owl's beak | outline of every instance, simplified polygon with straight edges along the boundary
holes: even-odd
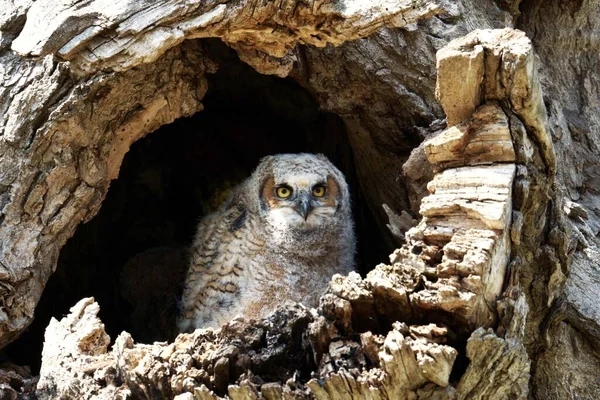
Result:
[[[304,219],[306,221],[309,215],[313,208],[313,206],[307,194],[302,193],[299,197],[297,202],[296,205],[295,209]]]

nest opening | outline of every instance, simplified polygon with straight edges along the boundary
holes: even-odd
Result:
[[[293,80],[261,75],[239,60],[235,52],[216,41],[208,41],[211,53],[219,65],[219,71],[207,77],[209,89],[203,101],[204,111],[164,126],[133,144],[123,160],[118,179],[113,181],[99,213],[89,222],[80,226],[61,251],[56,271],[51,277],[38,304],[34,322],[17,340],[5,349],[5,354],[15,363],[31,366],[34,373],[39,370],[44,331],[52,317],[61,319],[80,298],[94,296],[101,306],[100,316],[113,340],[123,330],[129,331],[137,342],[172,339],[177,296],[186,265],[185,249],[191,242],[199,219],[216,209],[232,187],[248,177],[262,156],[287,152],[306,152],[323,153],[344,173],[351,189],[358,242],[358,269],[363,275],[380,262],[385,261],[391,250],[378,227],[386,225],[374,217],[372,207],[381,205],[368,205],[359,185],[353,152],[343,121],[336,115],[321,111],[313,96]],[[131,298],[148,302],[150,308],[141,312]],[[132,278],[148,287],[144,290],[129,288]],[[147,268],[147,264],[169,265],[167,275],[164,268]]]

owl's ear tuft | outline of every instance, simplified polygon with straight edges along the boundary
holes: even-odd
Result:
[[[265,169],[269,169],[272,165],[275,158],[276,157],[272,155],[268,155],[261,158],[258,165],[256,169],[260,169],[264,170]]]

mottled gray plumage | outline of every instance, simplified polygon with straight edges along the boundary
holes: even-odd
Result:
[[[346,274],[354,269],[355,239],[349,192],[343,175],[324,155],[304,154],[281,154],[263,158],[253,174],[236,189],[221,210],[205,218],[200,222],[191,251],[191,260],[184,288],[178,325],[181,332],[200,327],[217,327],[239,314],[252,319],[263,317],[287,300],[298,301],[314,307],[334,273]]]

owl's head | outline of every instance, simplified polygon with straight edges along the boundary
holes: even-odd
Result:
[[[343,175],[326,157],[320,154],[301,154],[280,154],[263,158],[252,176],[257,184],[253,186],[259,190],[257,194],[259,211],[266,219],[268,223],[278,230],[291,230],[308,231],[321,227],[336,224],[341,219],[348,218],[350,213],[350,201],[348,188]]]

